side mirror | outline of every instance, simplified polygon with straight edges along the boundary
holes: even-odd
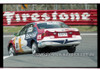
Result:
[[[17,33],[14,33],[15,36],[17,36]]]

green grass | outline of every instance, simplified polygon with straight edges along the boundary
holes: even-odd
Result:
[[[21,30],[23,26],[3,26],[3,33],[16,33],[20,30]]]
[[[78,28],[80,32],[97,32],[97,26],[70,26],[73,28]],[[16,33],[20,30],[21,30],[23,26],[3,26],[3,33]]]

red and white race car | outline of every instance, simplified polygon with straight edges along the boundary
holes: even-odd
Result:
[[[8,47],[8,51],[9,55],[13,56],[14,55],[17,53],[27,52],[31,51],[33,55],[34,54],[38,52],[39,52],[39,48],[48,47],[48,46],[51,47],[55,47],[53,46],[59,47],[59,46],[63,47],[67,47],[68,52],[70,53],[74,53],[76,50],[76,46],[80,44],[80,42],[82,39],[80,35],[80,33],[78,29],[76,28],[71,28],[67,25],[62,22],[58,21],[42,21],[38,22],[35,22],[28,24],[21,29],[23,30],[20,30],[17,34],[16,32],[15,37],[10,40]]]

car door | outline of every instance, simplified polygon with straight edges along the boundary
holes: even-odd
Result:
[[[27,48],[27,41],[25,39],[25,35],[27,28],[27,26],[23,27],[21,31],[20,31],[18,36],[16,38],[15,43],[15,47],[18,52],[24,52],[28,51],[29,48]]]
[[[34,26],[35,25],[32,24],[28,25],[25,36],[25,40],[27,40],[27,45],[30,49],[31,47],[31,42],[35,34],[33,34],[34,32]]]

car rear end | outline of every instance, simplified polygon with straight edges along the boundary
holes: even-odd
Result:
[[[78,32],[76,28],[76,32],[74,28],[74,30],[70,29],[60,29],[62,28],[58,29],[57,28],[55,29],[51,29],[47,30],[49,29],[44,30],[44,33],[41,33],[37,35],[37,40],[39,48],[40,47],[53,46],[70,46],[75,45],[75,46],[80,44],[81,38],[79,31]],[[54,31],[53,32],[53,30],[54,30]],[[63,31],[64,30],[66,31]]]
[[[79,29],[73,28],[66,27],[68,28],[63,27],[65,28],[61,27],[63,28],[55,27],[56,28],[52,27],[54,28],[50,27],[52,28],[48,28],[44,29],[46,28],[40,29],[38,31],[37,40],[39,49],[40,48],[50,46],[67,46],[65,47],[70,46],[76,46],[80,44],[81,39],[82,39],[78,30]]]

